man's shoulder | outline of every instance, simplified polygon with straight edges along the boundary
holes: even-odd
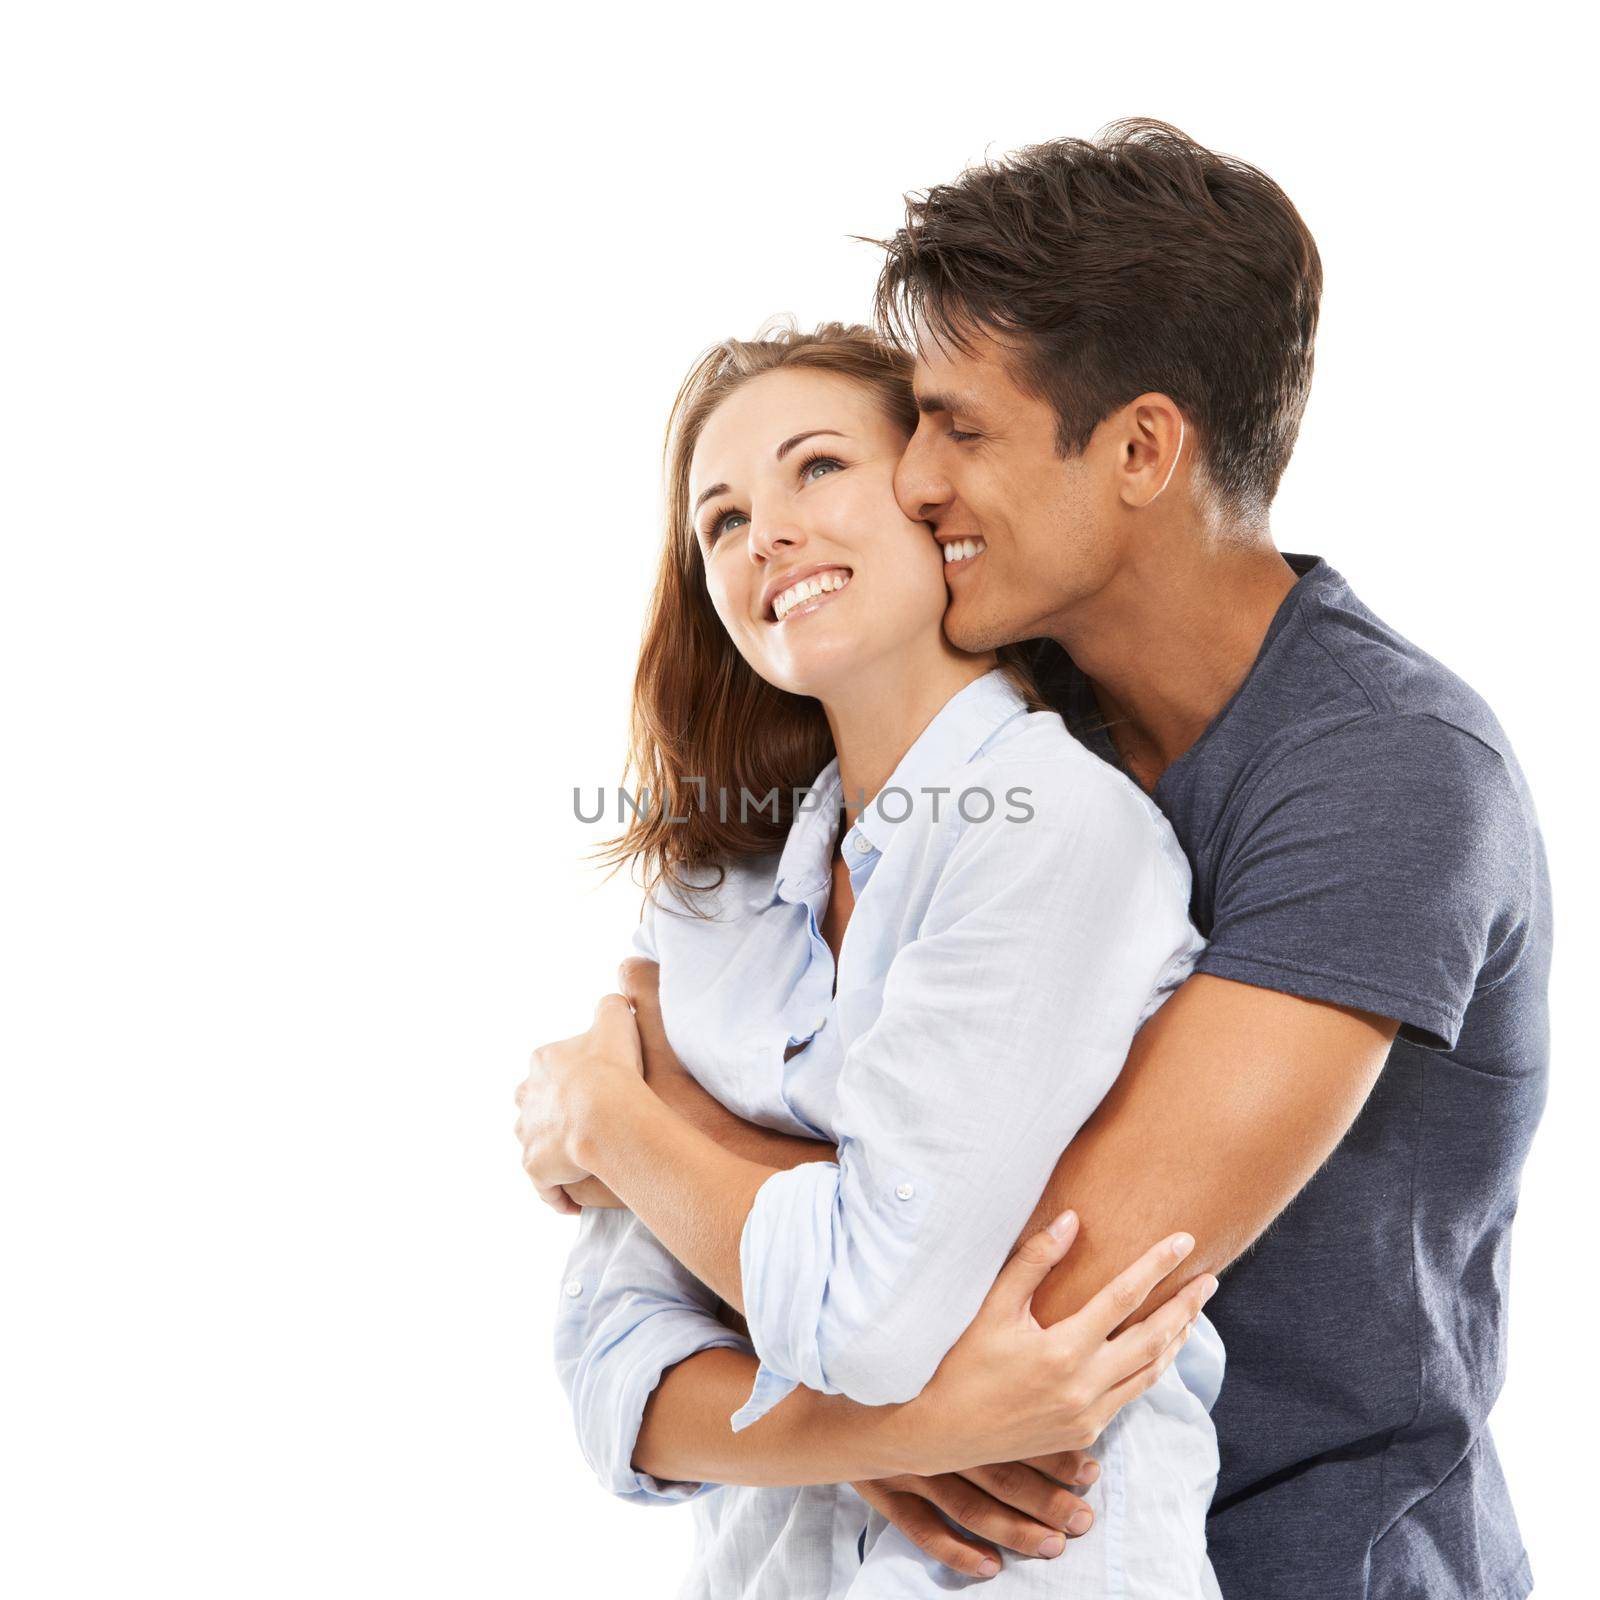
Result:
[[[1302,609],[1299,628],[1291,631],[1271,674],[1279,691],[1300,702],[1299,722],[1306,741],[1362,727],[1369,738],[1393,741],[1398,749],[1416,740],[1450,745],[1470,739],[1514,766],[1509,739],[1486,699],[1463,678],[1369,608],[1342,578],[1318,586]]]

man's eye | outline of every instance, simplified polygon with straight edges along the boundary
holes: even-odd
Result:
[[[964,432],[951,428],[948,432],[948,437],[954,442],[967,442],[977,438],[978,434],[971,432]]]

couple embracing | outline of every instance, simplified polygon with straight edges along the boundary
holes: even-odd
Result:
[[[648,891],[633,958],[586,1033],[536,1050],[518,1097],[523,1163],[545,1200],[580,1220],[557,1300],[556,1358],[586,1458],[612,1493],[643,1503],[694,1502],[698,1538],[684,1597],[918,1597],[969,1587],[1075,1597],[1518,1600],[1533,1582],[1486,1420],[1504,1374],[1509,1224],[1546,1087],[1550,893],[1535,809],[1504,733],[1481,697],[1368,610],[1324,558],[1278,552],[1269,516],[1310,388],[1322,266],[1304,221],[1268,176],[1156,122],[1028,148],[910,199],[881,271],[873,326],[783,327],[714,347],[688,374],[668,424],[666,536],[636,677],[631,756],[641,804],[608,857],[640,868]]]

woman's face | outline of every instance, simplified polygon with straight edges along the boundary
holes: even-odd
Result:
[[[865,387],[836,374],[793,368],[766,373],[743,384],[711,414],[701,433],[691,463],[689,493],[695,533],[714,607],[740,652],[760,676],[785,691],[825,699],[869,678],[872,665],[903,651],[944,648],[940,627],[947,600],[942,553],[926,525],[906,518],[893,495],[893,474],[908,439]]]

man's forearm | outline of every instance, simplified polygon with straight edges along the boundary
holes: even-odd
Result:
[[[912,1405],[864,1406],[843,1397],[799,1388],[753,1424],[735,1433],[728,1420],[749,1398],[758,1367],[756,1358],[736,1349],[717,1348],[696,1353],[668,1370],[647,1402],[633,1460],[634,1468],[662,1479],[761,1486],[788,1486],[859,1481],[916,1470]]]

